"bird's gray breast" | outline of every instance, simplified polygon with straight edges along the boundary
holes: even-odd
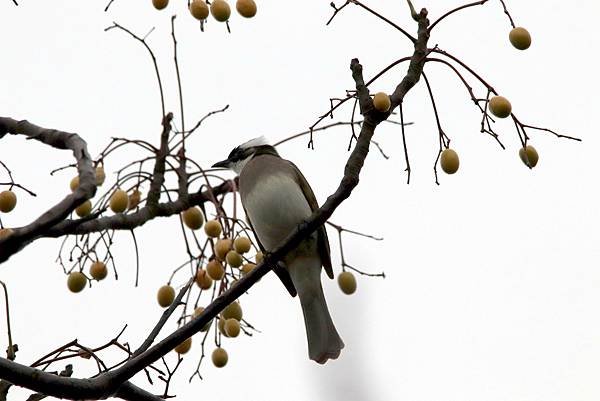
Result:
[[[312,211],[301,188],[295,180],[294,176],[287,171],[279,171],[275,169],[252,177],[252,174],[243,174],[240,178],[240,189],[242,202],[258,238],[264,247],[269,251],[279,244],[295,227],[311,215]]]

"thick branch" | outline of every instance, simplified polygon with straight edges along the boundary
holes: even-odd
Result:
[[[161,187],[164,182],[165,165],[165,161],[168,154],[168,140],[171,129],[171,122],[173,117],[172,113],[168,113],[162,120],[163,129],[161,134],[160,147],[157,155],[153,173],[153,177],[147,198],[147,203],[150,208],[154,208],[157,204],[159,200]]]
[[[67,218],[74,209],[86,200],[94,196],[96,191],[95,174],[91,158],[87,150],[87,144],[78,134],[43,128],[25,121],[18,121],[11,118],[0,117],[0,139],[6,134],[21,135],[41,142],[57,149],[71,149],[76,160],[79,177],[79,187],[57,204],[52,207],[30,224],[20,228],[14,228],[13,234],[0,241],[0,263],[6,261],[9,257],[18,252],[31,242],[43,235],[47,229]]]
[[[429,37],[428,27],[429,21],[427,18],[427,9],[422,9],[419,15],[418,28],[418,38],[415,44],[415,49],[409,65],[408,72],[401,82],[396,88],[390,97],[392,105],[390,110],[392,110],[400,104],[406,94],[419,80],[422,73],[427,53],[427,44]]]
[[[141,226],[156,217],[166,217],[178,214],[192,206],[201,204],[212,199],[216,196],[232,191],[232,181],[226,181],[221,184],[209,190],[199,193],[194,193],[178,199],[172,202],[160,203],[153,208],[147,206],[140,208],[137,212],[128,214],[118,214],[91,220],[81,223],[76,220],[67,220],[58,224],[54,227],[45,233],[45,237],[59,237],[70,234],[86,234],[94,232],[99,232],[107,229],[122,230],[131,230]]]
[[[164,398],[153,394],[138,387],[129,382],[127,382],[118,388],[119,389],[115,392],[114,397],[120,398],[124,400],[133,401],[164,401]]]
[[[113,386],[108,378],[101,375],[93,379],[84,379],[64,377],[10,361],[4,358],[0,358],[0,375],[5,380],[13,384],[30,389],[49,396],[76,400],[85,399],[102,399],[113,396],[132,401],[157,401],[162,398],[153,395],[129,382],[124,382],[120,385]]]

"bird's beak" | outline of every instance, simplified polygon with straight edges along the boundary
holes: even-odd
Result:
[[[225,160],[218,162],[213,165],[212,167],[214,168],[219,167],[223,168],[227,168],[229,164],[229,160]]]

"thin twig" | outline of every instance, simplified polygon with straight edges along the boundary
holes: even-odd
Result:
[[[153,51],[148,45],[144,39],[147,37],[141,38],[132,32],[128,29],[122,26],[115,22],[113,22],[113,25],[106,28],[103,30],[106,32],[115,28],[117,28],[129,34],[133,38],[142,43],[150,55],[152,59],[158,83],[161,101],[162,117],[163,119],[165,115],[165,103],[162,82],[156,58]]]
[[[414,44],[416,43],[417,39],[415,38],[405,30],[384,16],[357,0],[351,0],[352,3],[357,5],[384,21],[395,28],[403,34]]]
[[[515,28],[515,24],[508,10],[504,1],[505,0],[500,0],[501,3],[503,7],[505,13],[509,19],[510,23],[513,28]]]
[[[115,0],[110,0],[108,4],[106,6],[104,10],[106,12],[107,12],[109,8],[112,4],[114,1]]]
[[[432,23],[428,29],[430,33],[434,27],[445,18],[456,12],[457,12],[463,9],[471,7],[485,4],[485,3],[490,0],[482,0],[475,2],[471,3],[461,6],[449,11],[436,20],[434,23]]]
[[[186,285],[182,288],[177,296],[173,302],[161,316],[161,317],[151,332],[142,344],[137,350],[133,352],[132,357],[133,358],[143,353],[150,347],[162,328],[174,311],[179,304],[181,300],[186,293],[190,288],[194,281],[193,279],[190,279]]]
[[[581,138],[564,135],[558,133],[550,129],[533,126],[527,124],[523,124],[518,120],[516,121],[524,128],[528,128],[536,130],[538,130],[550,133],[554,135],[558,138],[563,138],[581,142],[582,140]]]
[[[174,62],[176,73],[178,89],[181,118],[181,129],[184,133],[185,131],[184,104],[183,97],[181,81],[178,59],[177,48],[177,42],[175,32],[175,21],[176,15],[171,16],[171,26],[172,30],[171,33],[173,41],[174,58]],[[185,143],[183,143],[182,146],[185,147]]]
[[[15,359],[15,351],[13,347],[12,335],[10,321],[10,310],[8,292],[6,284],[2,281],[0,281],[0,285],[2,285],[4,291],[5,301],[6,318],[7,324],[8,344],[7,353],[7,357],[10,361]]]
[[[349,5],[351,1],[349,0],[347,0],[342,6],[338,7],[337,8],[334,2],[329,3],[331,4],[329,5],[334,9],[334,13],[333,14],[327,22],[326,24],[327,26],[331,23],[338,13],[344,9],[345,7]]]
[[[399,108],[400,117],[401,125],[401,129],[403,144],[403,148],[405,157],[406,165],[405,171],[407,172],[407,185],[410,184],[411,172],[410,160],[409,159],[407,146],[406,137],[404,126],[403,103],[400,103]]]

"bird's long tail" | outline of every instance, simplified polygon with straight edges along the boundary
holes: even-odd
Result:
[[[303,312],[308,342],[309,358],[321,364],[330,359],[337,359],[344,344],[337,331],[329,313],[321,284],[320,274],[321,270],[321,260],[316,257],[296,257],[288,267],[288,271],[297,290]]]

